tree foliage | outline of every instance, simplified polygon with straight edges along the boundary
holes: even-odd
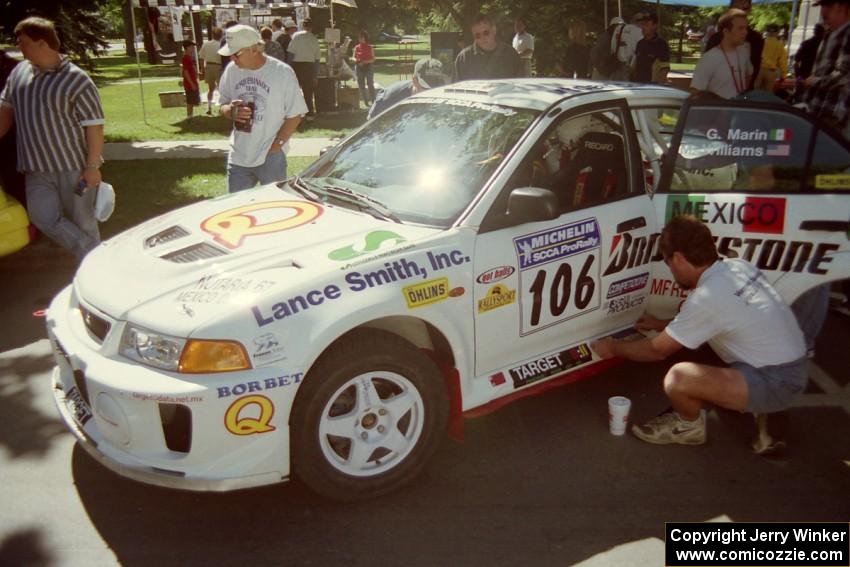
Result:
[[[55,23],[61,44],[60,51],[68,54],[77,63],[90,70],[94,67],[93,57],[104,52],[107,45],[107,25],[100,13],[106,4],[105,0],[75,0],[71,2],[60,0],[0,0],[0,38],[5,42],[15,44],[14,29],[17,23],[29,16],[40,16],[51,20]]]

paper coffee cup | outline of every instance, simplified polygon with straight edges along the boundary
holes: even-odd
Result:
[[[609,416],[609,428],[612,435],[621,436],[625,434],[631,402],[628,398],[621,396],[614,396],[609,398],[608,402]]]

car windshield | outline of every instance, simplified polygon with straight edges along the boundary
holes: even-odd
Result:
[[[393,107],[379,116],[349,140],[305,171],[300,177],[311,190],[326,198],[341,196],[340,189],[366,197],[372,203],[378,203],[392,213],[400,221],[444,227],[449,226],[473,199],[537,115],[537,111],[487,104],[431,98],[409,100]]]

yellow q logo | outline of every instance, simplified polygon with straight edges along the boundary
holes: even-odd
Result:
[[[320,206],[309,202],[299,201],[274,201],[270,202],[252,204],[224,211],[206,219],[202,222],[201,227],[204,231],[213,235],[216,242],[233,249],[240,246],[246,236],[272,233],[292,229],[310,222],[322,214],[323,210]],[[278,220],[258,224],[257,218],[249,213],[274,209],[279,210],[294,211],[294,214],[289,214]]]
[[[241,397],[232,403],[225,414],[225,425],[228,431],[236,435],[248,435],[269,432],[276,429],[268,424],[274,414],[274,407],[272,403],[267,397],[259,395]],[[249,407],[252,408],[256,407],[259,411],[258,417],[241,417],[242,411]]]

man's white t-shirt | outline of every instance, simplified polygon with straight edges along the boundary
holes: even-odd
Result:
[[[266,61],[261,68],[254,70],[239,68],[234,62],[225,68],[219,87],[221,105],[227,104],[234,100],[253,101],[254,105],[253,123],[251,132],[242,132],[235,129],[231,132],[229,162],[244,167],[255,167],[263,164],[270,148],[285,119],[306,114],[308,110],[299,87],[295,73],[290,66],[272,57],[265,57]],[[282,150],[288,150],[288,143]]]
[[[207,63],[221,64],[221,57],[218,53],[220,46],[220,41],[212,39],[205,42],[204,43],[199,51],[199,57]]]
[[[297,32],[293,35],[288,47],[288,52],[293,55],[292,62],[302,63],[307,62],[312,63],[320,59],[320,45],[315,35],[311,32],[304,30]]]
[[[750,45],[746,43],[737,47],[734,52],[725,53],[719,45],[703,54],[695,67],[691,87],[698,90],[706,90],[726,99],[730,99],[747,90],[750,78],[753,73],[753,69],[750,57]]]
[[[695,349],[707,342],[725,363],[743,362],[757,368],[796,361],[804,356],[806,352],[803,335],[791,310],[758,269],[747,261],[736,259],[726,259],[715,263],[703,272],[696,287],[688,296],[679,313],[664,329],[670,337],[687,348]]]
[[[534,39],[532,35],[526,32],[519,34],[515,34],[512,44],[513,48],[519,54],[521,59],[530,59],[533,57],[533,53],[522,54],[523,51],[530,50],[533,52],[534,48]]]
[[[614,29],[614,33],[611,39],[611,45],[610,52],[613,53],[616,48],[617,50],[616,54],[619,61],[627,65],[633,65],[638,42],[643,38],[643,32],[641,28],[633,24],[625,24]],[[619,49],[617,47],[619,39]]]

